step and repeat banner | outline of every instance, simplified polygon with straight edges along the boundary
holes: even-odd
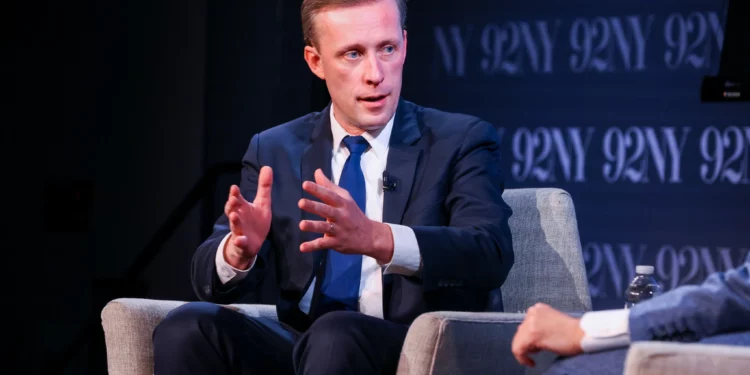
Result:
[[[656,276],[668,291],[680,285],[701,283],[710,273],[739,266],[750,248],[750,103],[701,103],[699,90],[704,76],[718,73],[726,16],[727,0],[666,2],[641,1],[494,1],[414,0],[409,2],[408,27],[409,40],[403,92],[405,98],[423,105],[480,116],[495,125],[501,141],[507,188],[558,187],[567,190],[574,200],[594,309],[623,307],[625,289],[639,264],[654,265]]]

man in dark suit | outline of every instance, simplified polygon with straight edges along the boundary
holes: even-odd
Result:
[[[630,309],[596,311],[586,313],[580,318],[572,317],[542,303],[529,309],[512,342],[513,353],[521,364],[533,367],[535,363],[528,355],[544,350],[563,356],[544,372],[545,375],[576,374],[622,374],[627,353],[630,343],[640,341],[671,341],[750,346],[750,252],[744,262],[736,268],[711,274],[701,285],[684,285],[635,305]]]
[[[231,187],[223,216],[216,223],[214,233],[197,249],[192,262],[193,288],[203,302],[189,303],[171,312],[154,331],[155,374],[259,373],[338,374],[394,373],[409,325],[421,313],[440,310],[483,311],[489,309],[490,292],[501,286],[514,259],[508,223],[510,208],[502,199],[504,186],[500,167],[499,143],[494,127],[474,117],[421,107],[400,98],[402,70],[406,54],[405,7],[403,0],[305,0],[301,9],[306,41],[305,58],[313,73],[325,80],[333,101],[325,109],[254,135],[244,157],[241,184]],[[276,305],[278,320],[247,317],[214,303],[230,304],[259,283],[272,256],[275,260],[279,294]]]

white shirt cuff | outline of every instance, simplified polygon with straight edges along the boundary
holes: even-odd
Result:
[[[629,310],[625,309],[619,310],[609,310],[588,312],[583,315],[580,321],[580,327],[584,331],[585,335],[581,342],[581,346],[584,352],[594,352],[627,346],[630,344],[629,325]]]
[[[230,282],[235,283],[240,281],[245,278],[254,265],[257,260],[257,255],[247,270],[241,270],[233,267],[227,263],[223,255],[223,250],[227,241],[231,235],[229,232],[224,238],[219,245],[216,254],[215,260],[218,276],[221,282],[226,285]]]
[[[421,256],[418,243],[414,231],[409,227],[401,225],[387,223],[390,227],[393,235],[394,247],[393,256],[390,263],[384,265],[383,274],[399,274],[407,276],[411,276],[417,274],[421,266]]]

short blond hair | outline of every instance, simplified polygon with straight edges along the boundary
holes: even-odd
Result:
[[[314,17],[323,9],[329,7],[340,7],[353,6],[362,4],[378,2],[384,0],[303,0],[301,7],[301,18],[303,35],[306,45],[315,46]],[[406,0],[395,0],[398,7],[400,15],[400,19],[402,28],[406,29],[406,16],[407,12],[406,5]]]

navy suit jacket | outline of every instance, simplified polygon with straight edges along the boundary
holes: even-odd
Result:
[[[750,331],[750,253],[748,253],[745,262],[738,267],[724,272],[712,273],[701,285],[685,285],[634,306],[629,315],[629,326],[631,341],[644,341],[653,340],[689,342],[724,333]]]
[[[400,99],[393,126],[386,168],[388,178],[396,182],[396,188],[384,193],[383,222],[409,226],[415,233],[422,259],[421,276],[385,275],[383,279],[384,319],[409,325],[419,314],[430,311],[487,311],[489,298],[498,302],[497,290],[505,280],[514,258],[508,221],[511,210],[502,197],[504,182],[500,167],[499,141],[494,127],[478,118],[421,107]],[[301,197],[318,200],[302,190],[303,180],[314,181],[314,171],[320,168],[331,178],[332,138],[328,105],[323,111],[310,114],[254,135],[243,159],[240,189],[245,199],[252,201],[256,194],[258,176],[261,166],[272,166],[274,174],[272,193],[272,220],[270,232],[249,275],[231,289],[221,284],[216,273],[215,256],[218,246],[229,230],[227,217],[223,215],[217,220],[212,234],[197,250],[192,260],[191,275],[194,289],[199,299],[221,303],[233,303],[262,279],[269,257],[275,257],[278,292],[277,309],[279,319],[303,332],[312,322],[297,306],[317,272],[323,268],[327,252],[300,253],[299,245],[321,235],[300,231],[298,224],[302,219],[317,220],[322,219],[299,209],[297,204]],[[311,309],[315,309],[316,295],[314,291]]]

